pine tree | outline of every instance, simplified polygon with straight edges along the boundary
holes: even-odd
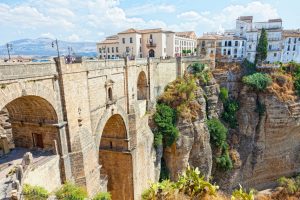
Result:
[[[259,42],[257,46],[256,51],[255,63],[260,62],[260,63],[264,61],[267,57],[268,47],[268,43],[266,30],[263,28],[261,31],[261,36],[260,34]]]

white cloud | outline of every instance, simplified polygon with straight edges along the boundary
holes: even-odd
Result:
[[[221,10],[222,11],[217,13],[203,12],[200,13],[193,10],[181,13],[176,17],[185,21],[186,23],[183,22],[178,25],[182,29],[185,27],[187,22],[197,22],[197,24],[193,23],[192,24],[195,29],[200,26],[203,25],[207,26],[211,31],[224,31],[224,29],[233,28],[235,24],[235,20],[240,16],[246,15],[250,15],[254,16],[254,21],[262,21],[267,20],[273,18],[278,18],[279,15],[276,9],[271,5],[267,3],[263,3],[258,1],[254,1],[244,5],[239,5],[237,4],[228,6]]]
[[[163,13],[173,13],[176,11],[176,7],[174,5],[168,4],[144,4],[144,5],[133,7],[129,9],[126,10],[126,14],[129,16],[145,15],[148,14]]]
[[[49,33],[43,33],[39,36],[45,38],[55,39],[55,36],[51,33],[47,32]]]
[[[77,34],[74,34],[70,35],[67,39],[70,41],[79,41],[80,39],[80,38]]]

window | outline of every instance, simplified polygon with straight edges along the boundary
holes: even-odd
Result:
[[[213,50],[211,50],[210,54],[213,54]]]
[[[142,42],[142,38],[140,38],[140,45]]]
[[[298,38],[298,41],[300,41],[300,38]]]
[[[99,53],[101,53],[101,48],[99,48]]]
[[[152,34],[150,34],[150,39],[153,39]]]
[[[114,47],[112,47],[112,53],[114,53]]]
[[[232,46],[232,42],[230,40],[228,43],[228,46]]]
[[[125,44],[125,38],[122,38],[122,43]]]
[[[288,42],[290,45],[291,41],[291,38],[289,38]]]
[[[130,39],[130,43],[133,43],[133,40],[131,36]]]
[[[251,50],[252,49],[252,45],[249,45],[249,49]]]
[[[294,43],[296,43],[297,39],[298,38],[294,38]]]
[[[231,51],[229,49],[227,53],[229,55],[231,55]]]
[[[112,88],[109,88],[108,91],[108,100],[112,101],[113,99],[112,92]]]
[[[274,57],[277,57],[277,53],[274,53]]]
[[[128,53],[130,51],[129,47],[126,47],[126,52]]]
[[[110,59],[110,55],[108,55],[108,59]]]
[[[139,49],[140,51],[141,52],[142,52],[142,48],[141,45]]]
[[[107,51],[109,54],[110,52],[110,48],[108,46]]]
[[[244,41],[242,41],[242,46],[244,46]]]
[[[227,41],[225,41],[225,46],[227,46]]]
[[[116,53],[118,53],[118,47],[116,47]]]
[[[293,46],[293,51],[297,50],[296,49],[296,45]]]
[[[235,41],[235,46],[238,46],[238,41]]]
[[[288,45],[287,51],[290,51],[290,45]]]
[[[237,49],[234,49],[234,54],[237,54]]]
[[[226,55],[226,49],[223,50],[223,55]]]
[[[202,47],[206,46],[205,45],[205,41],[202,41]]]
[[[272,45],[269,45],[269,50],[273,49],[272,48]]]

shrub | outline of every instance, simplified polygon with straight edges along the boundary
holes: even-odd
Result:
[[[294,194],[298,191],[300,186],[298,181],[298,184],[295,179],[291,178],[282,177],[278,179],[278,182],[280,186],[284,188],[287,192],[289,194]]]
[[[215,145],[217,147],[221,147],[226,143],[227,135],[228,130],[227,129],[218,119],[214,118],[209,120],[208,119],[207,123],[210,135],[210,140],[214,146]]]
[[[57,198],[57,199],[62,200],[84,200],[87,196],[87,192],[82,188],[75,185],[71,183],[67,183],[63,185],[55,194]]]
[[[230,128],[236,128],[238,124],[237,121],[236,114],[237,110],[238,112],[239,106],[238,102],[234,100],[229,100],[229,99],[223,103],[224,111],[222,114],[222,119],[226,122],[228,123]]]
[[[199,73],[203,71],[205,67],[205,65],[201,63],[195,63],[189,66],[191,69],[193,74]]]
[[[222,87],[220,88],[220,92],[219,96],[222,102],[225,103],[228,99],[229,94],[228,93],[228,89],[224,87]]]
[[[254,74],[243,77],[243,83],[244,83],[249,86],[258,91],[262,91],[266,89],[272,82],[272,80],[270,76],[266,74],[260,73],[254,73]]]
[[[157,104],[156,108],[156,112],[154,115],[154,120],[158,128],[158,133],[154,134],[156,135],[155,145],[159,145],[159,142],[162,141],[165,146],[170,146],[176,141],[179,136],[179,132],[175,125],[176,121],[176,111],[170,107],[164,104]]]
[[[101,192],[97,194],[93,199],[94,200],[111,200],[111,194],[108,192]]]
[[[33,186],[26,184],[23,187],[23,191],[22,191],[25,198],[25,200],[37,200],[35,199],[42,200],[46,200],[48,198],[49,194],[47,190],[42,187],[38,186]]]
[[[233,167],[232,161],[229,155],[229,153],[227,147],[226,148],[222,154],[222,155],[216,158],[216,163],[218,167],[219,168],[225,171],[231,170]]]
[[[162,133],[158,131],[154,131],[154,147],[156,148],[162,145],[163,143],[163,137]]]
[[[177,182],[172,182],[169,180],[165,180],[161,182],[157,183],[153,183],[150,188],[143,192],[142,197],[143,200],[169,199],[179,199],[175,197],[177,193],[191,197],[191,199],[202,199],[203,196],[208,195],[213,196],[217,195],[218,186],[212,184],[204,180],[204,175],[203,177],[197,167],[194,169],[189,167],[180,175]]]
[[[235,189],[232,194],[231,200],[254,200],[254,190],[251,190],[248,192],[243,189],[241,185],[240,184],[240,188],[239,189]]]

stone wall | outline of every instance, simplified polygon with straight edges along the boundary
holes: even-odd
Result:
[[[24,184],[29,184],[33,186],[40,186],[46,188],[49,192],[53,192],[61,186],[60,167],[60,160],[59,155],[56,155],[52,156],[48,157],[50,158],[45,158],[39,161],[41,163],[34,163],[26,174],[24,178]]]

